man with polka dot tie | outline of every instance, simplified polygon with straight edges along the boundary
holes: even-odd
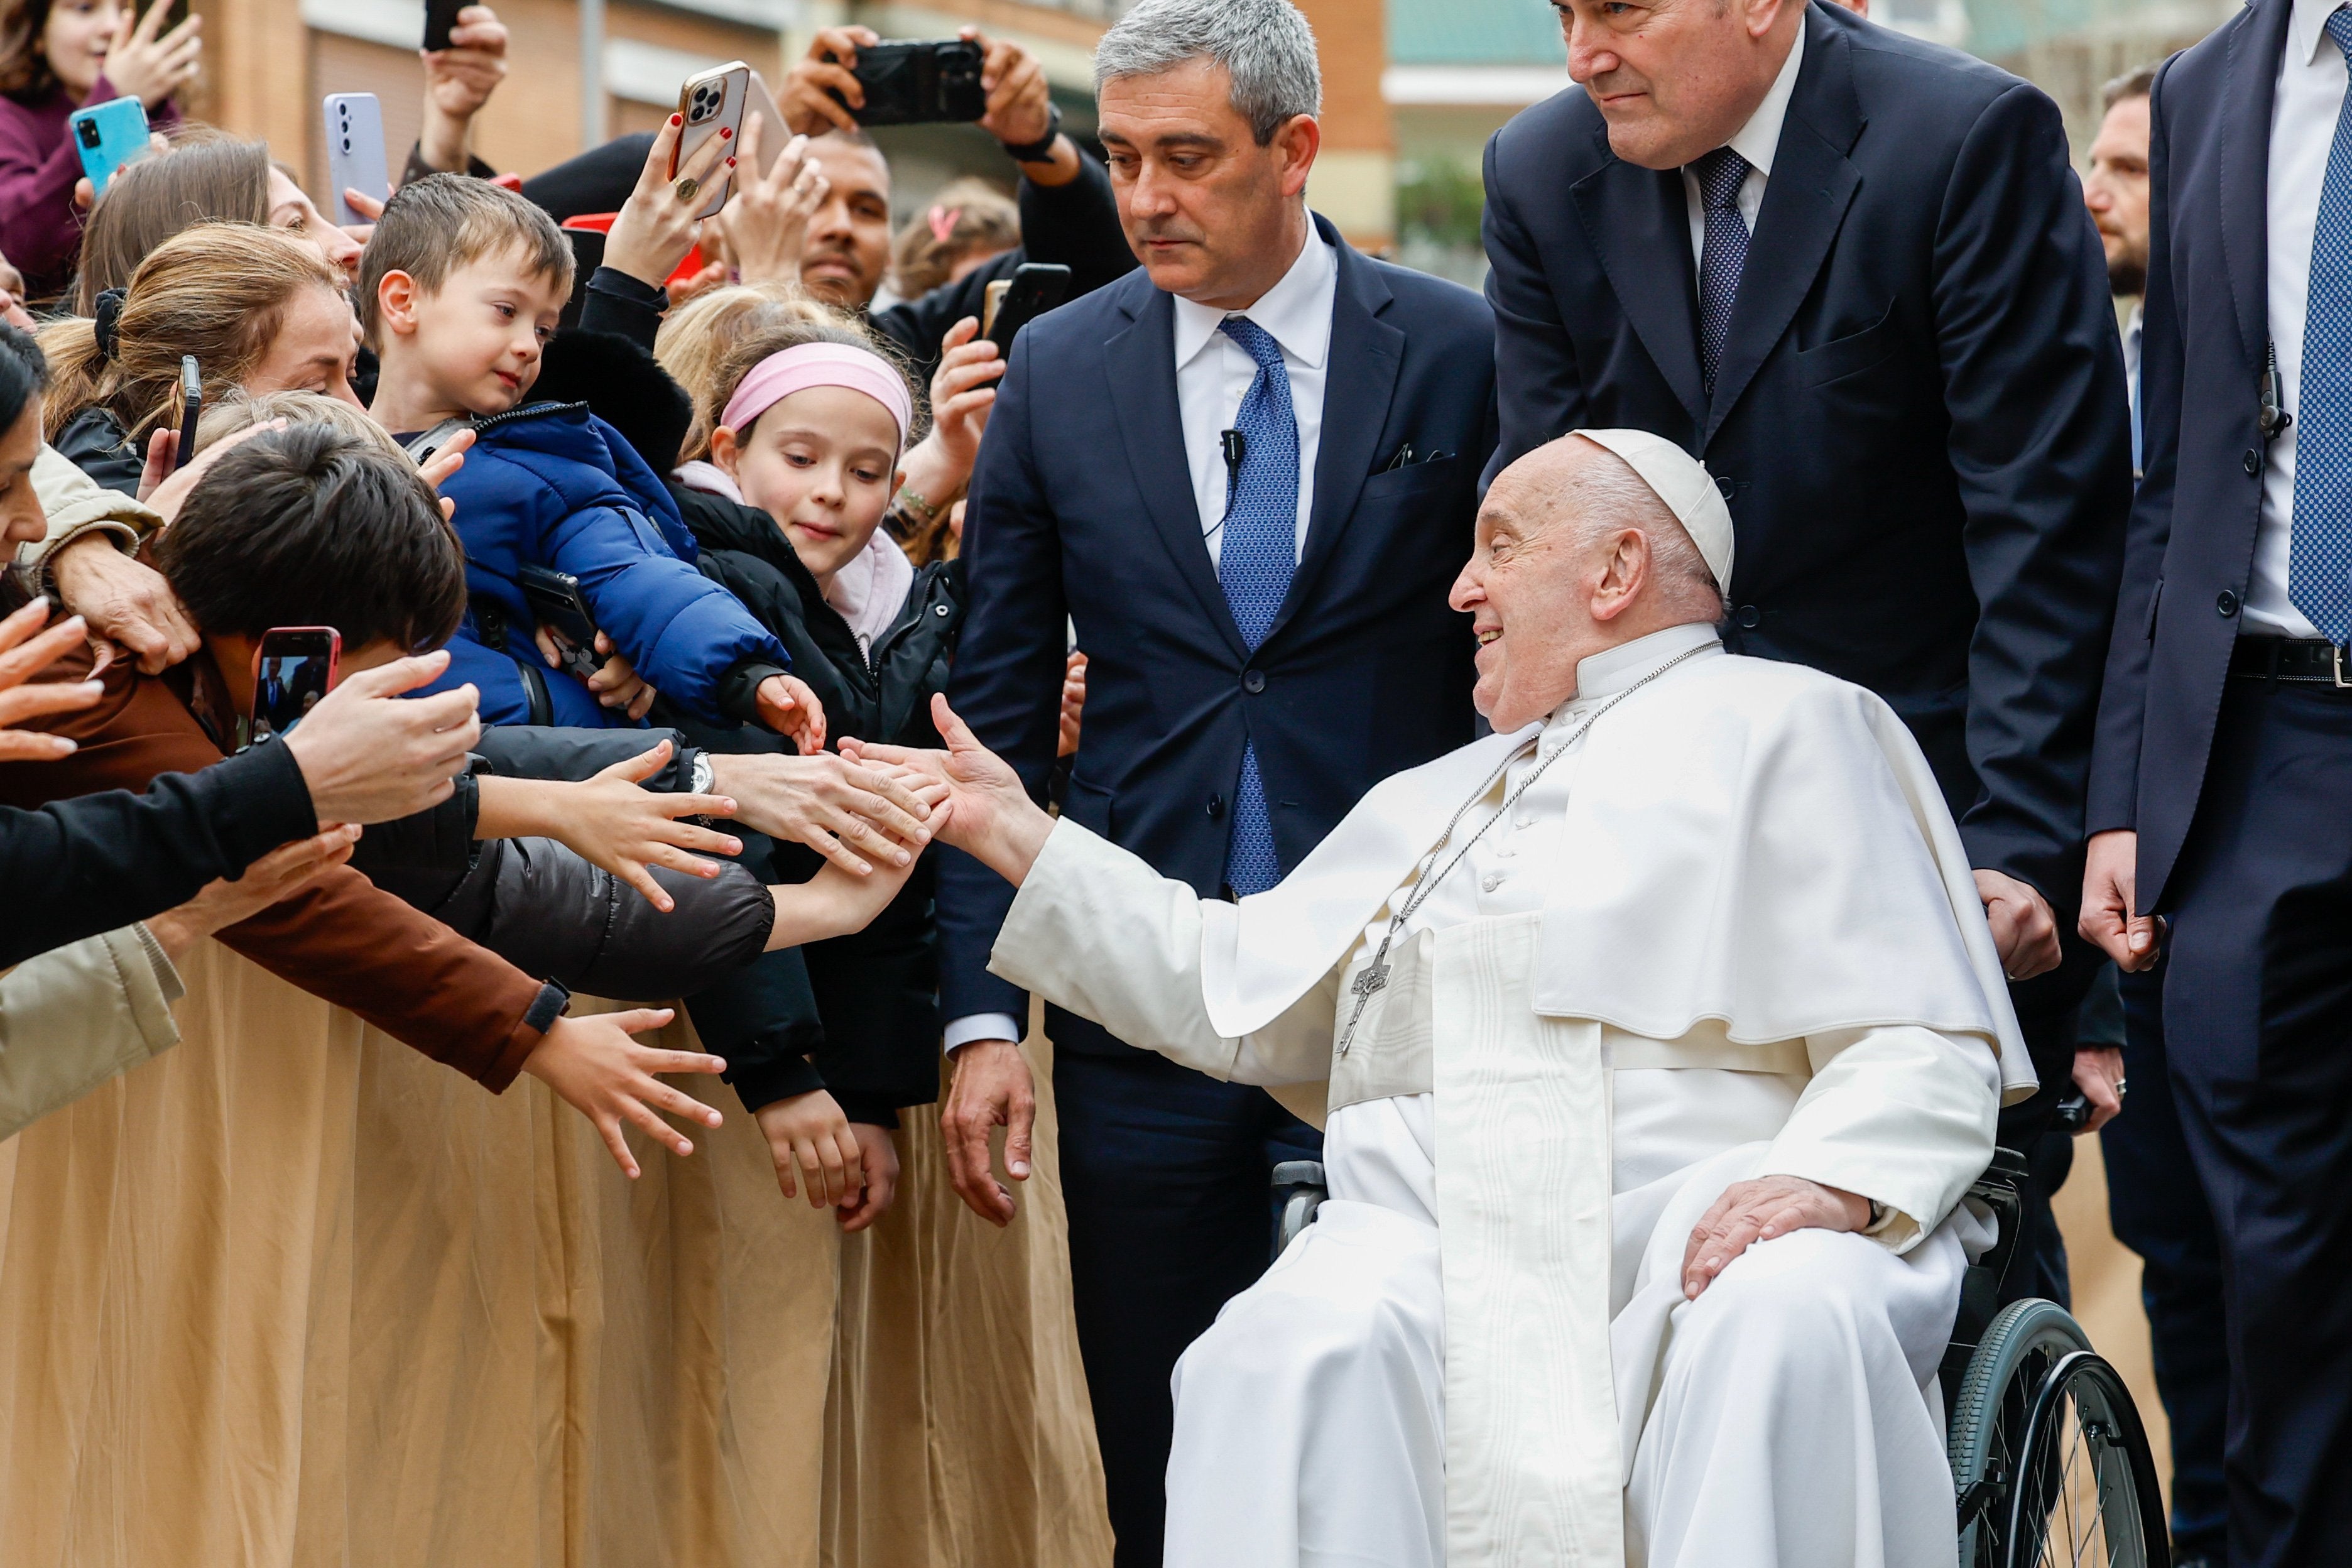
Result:
[[[2228,1454],[2230,1562],[2238,1568],[2290,1568],[2343,1562],[2352,1550],[2352,13],[2337,0],[2255,0],[2157,75],[2150,103],[2150,235],[2142,356],[2145,476],[2133,515],[2092,777],[2084,929],[2126,968],[2158,980],[2179,1118],[2221,1241],[2231,1377]]]

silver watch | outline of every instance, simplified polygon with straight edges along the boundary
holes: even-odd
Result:
[[[690,770],[690,794],[708,795],[715,793],[715,767],[708,752],[698,751],[694,756]]]

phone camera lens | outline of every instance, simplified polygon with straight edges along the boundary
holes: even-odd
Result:
[[[85,120],[79,122],[79,133],[81,142],[87,147],[96,150],[101,143],[101,133],[95,121]]]
[[[347,154],[352,151],[352,145],[349,137],[345,136],[341,142],[341,150]]]

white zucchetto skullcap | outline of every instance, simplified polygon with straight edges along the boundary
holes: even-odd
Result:
[[[1703,464],[1673,442],[1648,432],[1632,429],[1588,429],[1573,432],[1620,457],[1654,490],[1688,533],[1715,578],[1718,590],[1728,594],[1734,558],[1733,524],[1724,498]]]

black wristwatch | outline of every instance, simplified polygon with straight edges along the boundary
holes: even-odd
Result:
[[[1016,162],[1026,163],[1050,162],[1055,145],[1061,133],[1063,116],[1058,105],[1049,101],[1049,122],[1047,132],[1035,142],[1021,145],[1003,144],[1006,153]]]

